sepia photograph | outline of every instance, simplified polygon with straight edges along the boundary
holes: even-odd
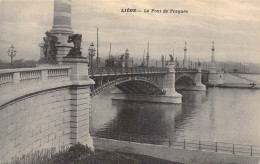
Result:
[[[260,16],[260,0],[79,0],[0,0],[0,164],[260,164]]]

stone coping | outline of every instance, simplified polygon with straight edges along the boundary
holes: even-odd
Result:
[[[49,65],[51,66],[46,67],[48,66],[42,67],[29,68],[25,68],[9,69],[4,69],[0,70],[0,74],[9,73],[15,73],[19,72],[32,71],[48,70],[63,69],[71,69],[71,67],[67,66],[53,66]]]

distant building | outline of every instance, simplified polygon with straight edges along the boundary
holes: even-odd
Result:
[[[238,69],[233,69],[233,73],[237,73],[238,71]]]
[[[124,63],[121,56],[120,57],[118,56],[114,57],[112,57],[108,59],[105,60],[105,67],[123,67],[124,65]]]

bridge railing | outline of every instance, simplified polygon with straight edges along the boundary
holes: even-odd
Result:
[[[183,71],[188,72],[186,71],[191,72],[198,72],[198,69],[194,68],[175,68],[175,71],[182,72]]]
[[[203,141],[199,140],[181,139],[163,138],[159,136],[153,135],[154,136],[131,134],[126,133],[104,132],[92,132],[91,135],[100,138],[113,139],[117,140],[133,142],[150,144],[159,145],[184,149],[193,150],[208,151],[213,152],[217,152],[233,154],[249,156],[253,156],[260,157],[260,147],[258,146],[247,145],[228,143],[221,142]]]
[[[168,69],[166,68],[160,68],[150,67],[152,68],[144,67],[134,67],[124,68],[118,67],[120,68],[114,67],[91,67],[93,68],[89,68],[89,74],[91,75],[106,74],[110,75],[111,74],[134,74],[151,73],[167,73],[168,71]]]
[[[71,69],[70,67],[52,67],[42,68],[38,67],[40,68],[35,68],[15,69],[6,69],[0,70],[0,87],[6,86],[9,85],[22,84],[34,81],[52,80],[55,79],[70,79]]]

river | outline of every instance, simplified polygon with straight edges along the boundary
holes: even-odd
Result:
[[[196,140],[225,142],[239,144],[247,144],[256,146],[260,146],[260,90],[240,89],[216,88],[208,88],[207,91],[179,91],[183,96],[183,102],[181,105],[125,101],[112,100],[113,97],[121,96],[116,94],[111,94],[111,90],[106,91],[101,94],[94,97],[92,101],[92,113],[91,126],[92,130],[106,132],[106,131],[124,133],[128,133],[142,135],[157,135],[166,138],[172,137],[174,139],[191,139]]]

